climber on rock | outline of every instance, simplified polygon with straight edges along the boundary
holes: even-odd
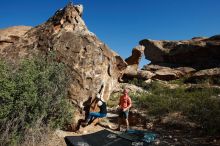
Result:
[[[106,117],[107,113],[107,108],[106,103],[103,98],[102,98],[100,94],[97,94],[96,97],[97,103],[96,103],[98,106],[100,110],[98,111],[100,112],[89,112],[89,114],[85,122],[82,123],[83,126],[89,125],[87,124],[93,121],[97,118],[101,118]]]

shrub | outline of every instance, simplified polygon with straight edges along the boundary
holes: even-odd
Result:
[[[158,82],[154,82],[154,83],[150,85],[149,90],[148,88],[149,93],[135,94],[131,96],[134,101],[132,101],[136,104],[136,108],[141,108],[147,111],[151,115],[158,116],[162,116],[170,112],[181,112],[187,116],[192,120],[202,126],[205,131],[209,133],[220,133],[220,101],[219,97],[220,93],[220,89],[214,88],[193,88],[187,89],[184,87],[180,87],[173,89],[164,86]]]
[[[108,107],[113,108],[111,107],[116,107],[117,106],[119,102],[119,98],[121,95],[121,93],[112,93],[110,96],[110,97],[107,103]]]
[[[210,76],[212,77],[197,78],[191,78],[185,79],[185,81],[183,82],[187,83],[202,84],[207,84],[216,85],[220,85],[220,76]]]
[[[129,81],[129,84],[133,84],[139,87],[143,87],[142,88],[147,90],[148,88],[149,90],[150,85],[145,82],[142,80],[135,78],[134,79]]]
[[[66,98],[67,96],[68,75],[66,72],[66,68],[64,64],[51,61],[46,59],[36,59],[28,60],[30,59],[23,60],[19,66],[14,70],[10,69],[6,63],[2,62],[0,64],[0,104],[1,108],[0,111],[0,141],[1,145],[16,145],[21,142],[25,135],[25,131],[26,131],[32,127],[40,127],[44,125],[51,128],[60,128],[70,121],[73,115],[73,111],[70,104]]]

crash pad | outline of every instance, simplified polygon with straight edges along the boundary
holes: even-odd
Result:
[[[139,130],[131,129],[129,130],[128,130],[119,134],[119,138],[120,137],[133,141],[139,142],[143,141],[142,142],[150,143],[154,141],[156,138],[157,136],[158,135],[153,132],[143,130]]]
[[[148,143],[141,141],[133,141],[126,138],[124,138],[113,132],[105,129],[94,133],[93,133],[85,135],[77,136],[66,136],[65,139],[67,146],[133,146],[138,144],[140,146],[147,146],[148,144]]]

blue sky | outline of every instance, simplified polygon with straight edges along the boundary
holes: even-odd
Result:
[[[130,56],[132,48],[136,46],[140,40],[147,38],[158,40],[178,40],[189,39],[196,36],[211,36],[216,34],[220,34],[220,0],[73,0],[74,4],[84,4],[84,12],[83,17],[90,31],[94,32],[97,36],[111,48],[124,58]],[[42,23],[52,16],[56,10],[65,6],[68,2],[68,0],[1,0],[0,11],[0,29],[17,25],[24,25],[35,26]],[[144,59],[141,61],[141,66],[150,62]]]

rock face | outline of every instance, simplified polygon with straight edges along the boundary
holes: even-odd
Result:
[[[10,45],[15,43],[15,42],[19,40],[19,38],[23,35],[29,30],[33,27],[27,26],[15,26],[13,27],[12,27],[0,30],[0,50],[1,52],[2,48],[4,48]]]
[[[71,79],[72,81],[70,87],[69,92],[70,97],[74,103],[80,107],[82,107],[83,103],[90,97],[94,98],[97,93],[101,91],[101,96],[106,100],[108,100],[110,94],[113,89],[118,82],[118,78],[126,67],[127,63],[118,55],[112,51],[92,33],[88,30],[84,22],[81,17],[83,9],[81,5],[74,6],[71,2],[63,9],[59,10],[45,23],[33,28],[29,30],[15,43],[1,49],[3,53],[1,55],[2,58],[6,58],[12,61],[15,61],[21,58],[29,57],[35,54],[47,54],[50,52],[54,52],[56,55],[58,61],[63,62],[68,65],[71,71]]]
[[[133,48],[132,53],[132,55],[126,59],[124,60],[127,62],[128,66],[132,66],[133,69],[136,70],[138,69],[138,66],[141,60],[142,54],[143,56],[144,47],[142,46],[135,46],[137,47]]]
[[[219,35],[218,35],[208,38],[193,38],[192,40],[180,41],[162,41],[144,40],[140,41],[140,44],[145,46],[145,51],[144,49],[145,57],[148,59],[154,64],[163,63],[168,63],[174,65],[178,65],[195,67],[204,68],[220,65],[220,50],[219,52],[220,44],[220,40]]]
[[[144,52],[146,59],[150,60],[152,64],[144,66],[143,70],[148,70],[155,74],[152,78],[164,80],[168,80],[177,79],[184,76],[192,76],[195,78],[200,73],[194,73],[200,70],[204,70],[214,68],[220,68],[220,34],[209,38],[199,37],[192,38],[191,40],[179,41],[158,41],[146,39],[139,42],[139,44],[145,46]],[[209,72],[209,76],[210,75],[213,73]]]
[[[124,70],[124,75],[123,77],[124,79],[129,78],[131,78],[139,76],[138,74],[139,74],[138,72],[139,64],[143,55],[144,47],[142,46],[135,46],[137,47],[133,48],[132,53],[133,54],[129,57],[125,59],[125,60],[128,65],[125,71]]]
[[[220,78],[220,68],[210,68],[212,69],[208,69],[200,70],[196,72],[191,76],[188,78],[188,82],[189,81],[195,82],[196,79],[209,79],[216,78]]]

